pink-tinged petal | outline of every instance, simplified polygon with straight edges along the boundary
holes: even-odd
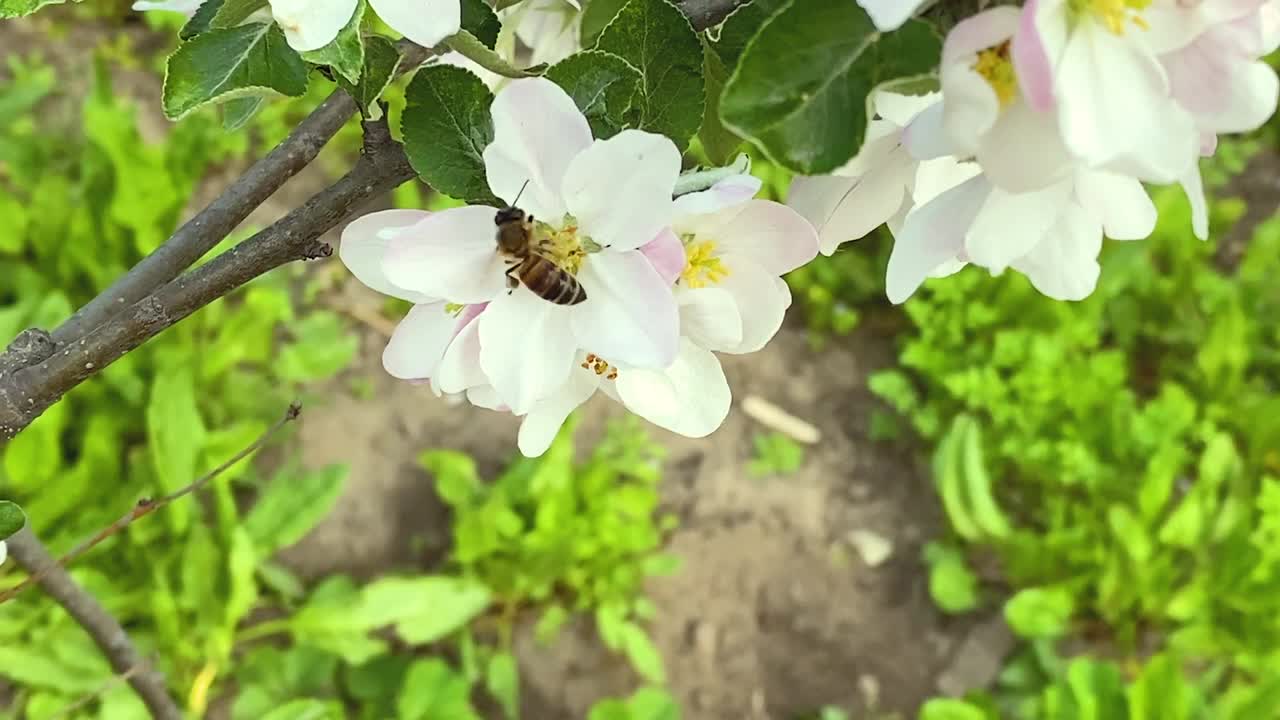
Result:
[[[1166,75],[1158,62],[1135,42],[1115,35],[1094,21],[1081,21],[1068,41],[1058,73],[1061,130],[1066,147],[1091,166],[1104,166],[1153,182],[1172,182],[1182,175],[1195,158],[1198,137],[1190,115],[1171,100]]]
[[[674,199],[674,216],[677,222],[684,217],[694,215],[705,215],[741,205],[756,195],[762,186],[762,180],[748,174],[741,174],[722,179],[707,190],[686,194]]]
[[[721,256],[722,264],[729,273],[715,286],[730,293],[735,301],[742,324],[742,338],[739,344],[716,349],[735,354],[744,354],[760,350],[775,336],[782,324],[791,301],[790,293],[774,274],[760,267],[749,257],[729,254]]]
[[[1157,219],[1157,209],[1142,184],[1134,178],[1113,173],[1097,171],[1083,171],[1078,174],[1075,184],[1075,192],[1081,206],[1102,223],[1105,235],[1117,240],[1137,240],[1149,236],[1154,229]]]
[[[503,294],[493,301],[479,317],[480,366],[491,384],[516,415],[527,414],[537,401],[548,397],[566,382],[574,365],[574,357],[578,348],[574,340],[568,309],[539,298],[522,285],[509,295]]]
[[[615,252],[605,251],[589,255],[577,277],[587,294],[587,300],[571,308],[572,325],[577,346],[592,352],[611,362],[640,367],[661,368],[669,364],[677,352],[679,332],[679,315],[670,284],[663,279],[640,251]]]
[[[918,115],[941,100],[941,93],[933,92],[917,95],[909,95],[881,90],[873,93],[873,101],[876,113],[882,118],[898,128],[905,127]],[[869,127],[867,141],[871,140],[873,136]]]
[[[968,261],[989,269],[994,275],[1000,273],[1013,261],[1031,251],[1054,223],[1063,206],[1070,198],[1072,183],[1068,180],[1035,192],[1011,194],[997,188],[993,189],[972,223],[965,237],[965,250]]]
[[[480,363],[481,346],[479,332],[480,322],[474,317],[465,319],[458,317],[453,328],[454,335],[448,345],[440,361],[432,382],[438,391],[446,393],[460,393],[476,387],[489,385],[489,379],[484,373]]]
[[[593,372],[578,368],[573,371],[565,384],[550,396],[536,403],[522,421],[517,440],[521,453],[527,457],[538,457],[548,449],[569,415],[593,395],[599,384],[599,377]]]
[[[399,379],[424,379],[433,377],[450,342],[454,337],[457,321],[453,314],[446,312],[446,304],[442,302],[415,305],[397,326],[384,351],[382,358],[384,367],[390,375]]]
[[[1028,255],[1012,264],[1014,268],[1028,277],[1037,290],[1051,298],[1068,301],[1082,300],[1091,294],[1101,271],[1096,258],[1101,248],[1102,234],[1100,225],[1085,211],[1074,203],[1067,206],[1041,243]]]
[[[495,96],[490,111],[494,122],[494,140],[483,153],[489,187],[495,196],[509,203],[514,202],[519,194],[519,205],[536,217],[557,222],[567,210],[561,192],[565,174],[572,160],[592,144],[592,135],[587,121],[567,93],[557,85],[542,77],[513,80]]]
[[[966,135],[972,134],[972,137],[960,137],[964,144],[959,144],[954,140],[946,126],[953,105],[951,93],[946,101],[933,104],[914,117],[903,130],[901,136],[901,143],[912,158],[918,161],[926,161],[945,156],[971,154],[973,149],[965,147],[976,142],[977,134],[973,134],[966,130]],[[994,93],[988,89],[993,100],[989,104],[990,118],[985,121],[988,126],[995,119],[998,106],[994,100]],[[965,99],[957,90],[954,104],[962,110]],[[952,122],[977,123],[981,121],[969,118],[952,118]]]
[[[1018,28],[1011,42],[1011,57],[1023,96],[1032,108],[1040,112],[1047,112],[1053,109],[1055,104],[1053,65],[1054,61],[1047,46],[1046,39],[1037,23],[1043,0],[1026,0],[1023,6]],[[1059,18],[1052,11],[1057,8],[1048,8],[1046,23],[1049,27],[1050,41],[1056,44],[1062,42],[1066,34],[1065,17]]]
[[[358,0],[270,0],[271,13],[281,29],[290,47],[299,52],[303,52],[320,49],[334,40],[341,29],[349,23],[357,8]]]
[[[705,437],[718,428],[727,416],[731,405],[731,393],[719,361],[711,351],[701,348],[686,338],[681,341],[680,350],[674,362],[664,370],[622,369],[616,381],[617,395],[628,409],[653,423],[673,432],[692,438]]]
[[[1200,134],[1200,141],[1199,152],[1202,157],[1210,157],[1215,154],[1218,142],[1218,138],[1215,133],[1202,131]]]
[[[432,47],[459,31],[461,24],[460,0],[369,0],[370,4],[379,17],[390,27],[415,43],[424,47]]]
[[[945,64],[960,62],[973,63],[972,56],[980,51],[997,46],[1013,37],[1019,29],[1022,14],[1016,7],[1002,6],[980,12],[956,24],[948,34],[944,42],[941,61]]]
[[[1180,184],[1184,191],[1191,205],[1193,231],[1197,238],[1207,241],[1209,234],[1209,221],[1208,208],[1201,175],[1198,166],[1193,166],[1192,170],[1187,173],[1185,177],[1180,180]]]
[[[391,238],[382,266],[386,278],[396,286],[453,302],[466,303],[485,302],[506,291],[504,273],[509,264],[496,251],[494,208],[482,206],[465,206],[436,213],[414,225],[410,231],[397,234]]]
[[[1258,50],[1260,55],[1268,55],[1280,49],[1280,0],[1270,0],[1259,9],[1260,38],[1261,44]]]
[[[1065,178],[1075,162],[1063,142],[1055,115],[1036,112],[1026,103],[1016,102],[1002,112],[991,130],[982,140],[976,152],[977,161],[994,185],[1011,192],[1026,192],[1046,187]]]
[[[908,214],[900,232],[896,235],[886,274],[886,292],[890,301],[896,304],[904,302],[939,267],[952,262],[963,253],[965,232],[972,223],[992,189],[985,177],[978,175],[945,192]]]
[[[1251,132],[1261,127],[1274,115],[1280,95],[1280,80],[1275,69],[1265,62],[1259,61],[1239,67],[1230,79],[1231,101],[1223,111],[1200,119],[1200,126],[1221,133],[1238,133]]]
[[[818,237],[813,225],[792,208],[769,200],[752,200],[724,227],[716,238],[718,252],[745,256],[767,272],[780,276],[812,261],[818,253]]]
[[[670,225],[674,209],[672,193],[680,168],[680,153],[667,137],[637,130],[625,130],[607,140],[597,141],[575,158],[566,171],[563,183],[563,194],[568,211],[578,220],[580,228],[598,244],[618,250],[632,250],[640,247],[655,237],[661,229]]]
[[[895,215],[903,205],[914,164],[904,149],[899,148],[886,164],[858,178],[831,176],[808,177],[799,175],[793,180],[788,196],[788,203],[812,224],[819,234],[820,250],[825,255],[832,255],[840,244],[863,237]]]
[[[417,303],[430,302],[437,298],[422,293],[401,288],[390,281],[383,270],[383,261],[393,238],[411,231],[417,223],[427,218],[431,213],[419,210],[386,210],[365,215],[354,220],[343,229],[339,249],[339,258],[358,280],[369,288],[386,295]]]
[[[719,287],[706,287],[694,289],[679,289],[676,294],[681,320],[681,333],[701,347],[714,351],[725,351],[741,346],[743,339],[743,321],[734,295],[727,290]]]
[[[640,252],[644,254],[662,279],[669,284],[673,284],[683,271],[687,263],[687,254],[683,243],[670,228],[664,228],[655,238],[640,248]]]

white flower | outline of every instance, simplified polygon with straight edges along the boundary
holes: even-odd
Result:
[[[531,50],[530,64],[535,65],[543,63],[553,64],[580,50],[582,7],[579,0],[526,0],[499,13],[505,27],[509,25],[514,28],[515,37]]]
[[[136,11],[162,11],[175,12],[190,16],[194,14],[204,0],[137,0],[130,8]]]
[[[679,349],[679,316],[671,288],[639,249],[670,223],[673,205],[671,195],[679,170],[679,152],[665,137],[632,130],[594,142],[586,121],[563,89],[544,79],[522,79],[509,84],[492,102],[495,140],[484,152],[488,182],[495,195],[511,203],[520,194],[520,207],[535,218],[540,251],[577,276],[588,298],[576,306],[555,305],[521,286],[509,292],[505,274],[510,264],[495,249],[495,207],[471,206],[420,216],[405,229],[405,215],[353,222],[344,234],[343,259],[371,288],[413,293],[410,299],[421,304],[442,301],[462,305],[489,304],[456,335],[460,341],[473,329],[479,350],[475,373],[454,383],[443,372],[432,382],[443,392],[460,392],[483,382],[493,387],[502,403],[521,416],[564,386],[584,351],[606,358],[613,367],[660,369],[671,365]],[[449,322],[438,317],[444,306],[436,306],[409,330],[412,345],[438,347]],[[409,374],[428,374],[432,364],[424,360],[422,367]]]
[[[857,0],[858,4],[867,12],[878,29],[885,32],[895,30],[901,26],[930,0]]]
[[[358,6],[358,0],[269,0],[272,15],[280,26],[290,46],[300,52],[315,50],[328,45],[351,20]],[[460,0],[368,0],[373,9],[386,24],[413,42],[426,47],[432,47],[461,28]]]
[[[1032,109],[1055,113],[1063,141],[1072,154],[1091,167],[1107,169],[1155,182],[1174,182],[1183,176],[1196,159],[1199,140],[1190,114],[1173,100],[1167,75],[1145,35],[1147,24],[1142,12],[1151,0],[1119,0],[1080,2],[1076,0],[1026,0],[1011,49],[1019,84]]]
[[[5,541],[0,541],[0,565],[4,565],[3,564],[7,558],[7,546]]]

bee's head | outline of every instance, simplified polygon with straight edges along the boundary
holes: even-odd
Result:
[[[524,223],[528,218],[527,213],[519,208],[513,207],[506,207],[498,210],[495,216],[495,225],[500,226],[513,222],[518,223]]]

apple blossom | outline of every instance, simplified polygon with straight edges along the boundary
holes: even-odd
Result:
[[[300,52],[315,50],[328,45],[351,20],[359,4],[359,0],[268,0],[272,14],[283,31],[290,46]],[[371,7],[386,24],[410,40],[425,47],[434,46],[460,29],[461,23],[460,0],[369,0]]]
[[[514,28],[514,36],[531,50],[530,64],[554,64],[580,49],[581,37],[582,3],[578,0],[525,0],[516,6],[505,9],[500,14],[503,23]]]
[[[877,29],[886,32],[894,30],[901,26],[926,4],[930,0],[857,0],[858,4],[868,13]]]

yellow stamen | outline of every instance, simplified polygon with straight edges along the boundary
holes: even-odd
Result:
[[[999,45],[979,52],[972,69],[983,77],[994,91],[1002,108],[1006,107],[1013,102],[1016,97],[1018,85],[1016,76],[1010,56],[1010,42],[1006,41]]]
[[[447,303],[444,309],[446,314],[456,316],[461,313],[465,306],[466,305],[455,303]]]
[[[544,222],[538,221],[535,228],[533,241],[536,252],[551,260],[572,274],[577,274],[587,253],[583,243],[590,239],[580,235],[577,220],[567,214],[558,228]]]
[[[1069,8],[1076,15],[1088,13],[1094,16],[1114,34],[1123,35],[1129,22],[1143,30],[1150,28],[1140,13],[1151,4],[1152,0],[1070,0]]]
[[[618,376],[618,370],[615,366],[611,366],[608,362],[593,353],[589,353],[580,367],[593,371],[598,376],[602,376],[609,380],[616,380]]]
[[[715,242],[711,240],[696,240],[692,238],[685,238],[685,246],[687,263],[680,277],[681,282],[687,287],[695,289],[717,284],[729,274],[729,269],[724,266],[720,258],[715,254],[717,247]]]

